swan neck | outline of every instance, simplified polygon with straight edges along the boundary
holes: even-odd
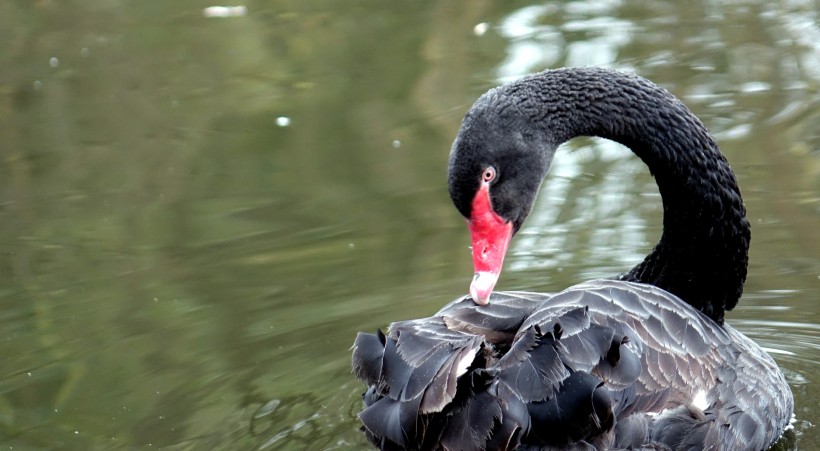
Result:
[[[713,138],[701,122],[677,99],[667,91],[640,77],[593,69],[581,70],[543,72],[511,86],[517,106],[548,138],[552,148],[577,136],[597,136],[615,141],[628,147],[646,164],[657,183],[663,201],[664,227],[661,239],[645,260],[620,277],[626,280],[656,285],[676,295],[722,324],[724,311],[733,308],[741,295],[747,271],[750,230],[736,178]]]

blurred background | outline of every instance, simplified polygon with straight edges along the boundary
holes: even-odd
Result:
[[[354,450],[366,447],[356,418],[363,386],[350,374],[349,349],[358,330],[371,332],[394,321],[428,315],[467,290],[472,273],[466,224],[450,202],[445,183],[447,154],[462,117],[475,98],[492,86],[549,67],[594,65],[630,70],[661,84],[683,100],[714,133],[738,176],[753,227],[750,269],[744,297],[726,320],[769,350],[786,374],[796,397],[796,448],[820,449],[820,325],[820,29],[816,0],[655,2],[604,0],[560,2],[259,0],[220,10],[203,1],[145,2],[74,0],[5,1],[0,5],[0,301],[0,449],[223,449]],[[655,185],[643,164],[623,147],[599,139],[577,139],[561,149],[531,217],[513,243],[498,289],[558,290],[587,279],[614,275],[639,262],[660,236],[662,211]]]

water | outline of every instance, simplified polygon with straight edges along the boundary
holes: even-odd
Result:
[[[365,447],[355,418],[362,386],[350,375],[348,350],[357,331],[385,327],[390,321],[427,315],[466,291],[471,273],[466,226],[449,201],[445,186],[445,160],[462,115],[479,94],[504,80],[547,67],[596,64],[633,71],[657,81],[682,98],[716,135],[738,175],[754,229],[750,267],[744,298],[727,320],[769,350],[783,369],[797,398],[796,447],[820,448],[818,293],[820,286],[820,21],[813,1],[630,4],[605,0],[546,4],[451,2],[408,3],[316,1],[249,3],[244,13],[206,19],[202,2],[106,3],[79,1],[0,4],[0,138],[0,329],[0,449],[220,449],[351,450]],[[660,234],[660,207],[654,183],[644,167],[625,149],[599,140],[576,140],[561,151],[532,216],[513,244],[499,289],[555,290],[594,277],[613,275],[640,260]]]

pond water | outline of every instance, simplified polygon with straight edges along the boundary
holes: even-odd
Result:
[[[465,224],[450,202],[445,183],[447,153],[465,110],[484,90],[532,71],[568,65],[598,65],[638,72],[680,96],[714,133],[737,173],[753,226],[751,262],[744,298],[726,320],[769,350],[787,375],[796,399],[795,447],[820,450],[820,325],[820,18],[814,1],[638,2],[607,0],[538,3],[514,2],[253,1],[223,17],[205,17],[203,1],[124,2],[70,1],[0,3],[0,218],[0,449],[231,449],[350,450],[366,448],[355,417],[363,388],[351,375],[349,348],[358,330],[373,331],[395,320],[426,316],[467,290],[472,271]],[[641,260],[660,234],[662,208],[649,171],[627,150],[603,140],[578,139],[561,149],[531,218],[514,241],[498,288],[554,291],[587,279],[615,275]]]

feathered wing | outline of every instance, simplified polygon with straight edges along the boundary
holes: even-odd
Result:
[[[792,406],[791,393],[776,365],[756,344],[727,325],[722,328],[674,296],[652,286],[619,281],[601,280],[578,285],[555,295],[524,293],[497,293],[489,306],[476,306],[469,298],[453,301],[434,317],[391,324],[389,334],[359,334],[353,348],[353,372],[369,385],[360,419],[371,442],[382,449],[465,450],[628,448],[633,449],[766,449],[788,423]]]

